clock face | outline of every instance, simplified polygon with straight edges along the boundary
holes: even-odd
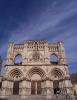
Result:
[[[40,54],[38,52],[34,52],[33,57],[34,62],[35,61],[39,61],[40,58]]]

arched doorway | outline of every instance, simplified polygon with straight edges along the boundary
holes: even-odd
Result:
[[[51,72],[51,76],[53,80],[53,91],[55,96],[55,94],[59,94],[64,91],[62,91],[63,89],[63,84],[64,86],[63,82],[63,78],[64,74],[63,73],[60,69],[56,68],[54,68]]]
[[[18,95],[19,93],[19,81],[14,81],[13,88],[13,95]]]
[[[42,84],[41,86],[42,82],[42,79],[45,79],[46,76],[44,72],[41,68],[33,67],[35,68],[30,69],[28,73],[27,74],[27,78],[30,79],[31,79],[31,95],[41,95],[42,93]]]
[[[33,95],[37,95],[41,94],[42,91],[41,86],[41,78],[39,74],[34,74],[33,76],[32,74],[31,81],[31,94]]]
[[[42,93],[41,82],[42,81],[31,81],[31,94],[34,95],[40,95]]]
[[[13,86],[12,91],[13,89],[13,95],[18,95],[19,93],[19,81],[20,79],[23,75],[22,71],[20,69],[16,68],[12,69],[8,74],[8,77],[13,80]]]
[[[56,94],[60,92],[59,81],[58,80],[54,80],[53,83],[53,88],[54,94]]]

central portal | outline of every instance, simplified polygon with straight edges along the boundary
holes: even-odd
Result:
[[[32,81],[31,84],[31,94],[34,95],[40,95],[42,91],[41,86],[41,81]]]

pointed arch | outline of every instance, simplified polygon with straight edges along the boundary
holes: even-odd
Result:
[[[58,64],[58,55],[56,53],[52,53],[50,56],[50,62],[53,64]]]
[[[31,79],[32,75],[37,74],[42,78],[40,79],[45,79],[46,77],[46,75],[43,69],[36,67],[32,68],[28,71],[26,78],[27,77],[29,79]]]
[[[14,60],[14,64],[22,64],[22,55],[19,53],[15,55]]]
[[[58,68],[55,68],[51,70],[51,79],[53,76],[54,80],[55,78],[62,79],[64,76],[64,74],[62,70]]]
[[[19,78],[23,76],[23,74],[21,70],[17,68],[14,69],[9,72],[9,77],[12,78]]]

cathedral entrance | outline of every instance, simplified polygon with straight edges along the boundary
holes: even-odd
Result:
[[[40,95],[42,91],[41,86],[41,81],[32,81],[31,84],[31,94],[34,95]]]
[[[59,82],[60,81],[57,80],[53,81],[53,87],[54,93],[55,95],[60,93]]]
[[[35,67],[29,70],[27,75],[28,79],[31,79],[31,94],[34,95],[41,95],[42,93],[42,79],[46,79],[44,78],[46,77],[44,72],[41,68],[37,67]]]
[[[19,81],[15,81],[13,87],[13,95],[18,95],[19,93]]]

